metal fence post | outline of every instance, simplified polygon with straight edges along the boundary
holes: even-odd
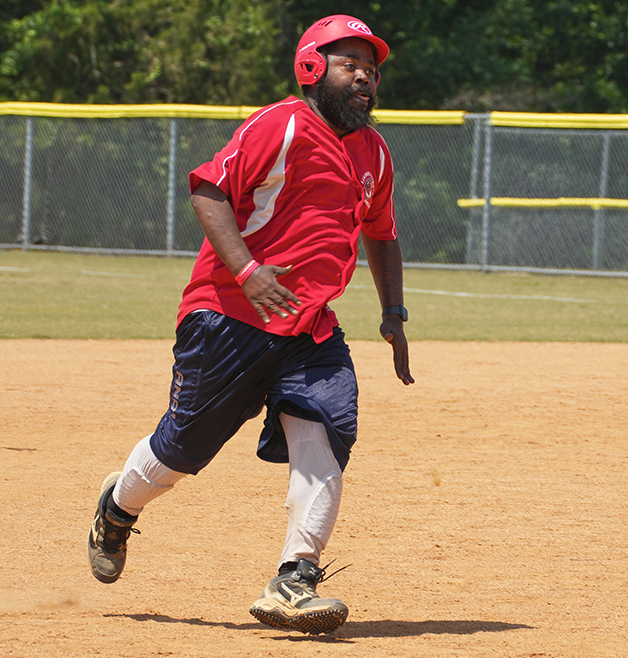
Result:
[[[592,266],[594,270],[600,269],[600,257],[603,256],[602,251],[605,224],[604,212],[604,208],[598,208],[594,210],[593,227]],[[605,198],[607,190],[608,172],[611,132],[606,131],[603,136],[603,148],[600,175],[599,194],[599,198]]]
[[[175,224],[176,190],[176,162],[177,140],[177,118],[170,118],[170,135],[169,158],[168,181],[167,221],[167,229],[166,250],[170,256],[174,249]]]
[[[483,188],[484,204],[482,212],[482,230],[481,253],[481,265],[483,271],[487,271],[489,242],[490,207],[491,187],[491,168],[492,146],[492,134],[491,115],[489,114],[486,120],[485,127],[485,157],[483,175]]]
[[[26,122],[26,132],[25,153],[24,166],[23,189],[23,199],[22,228],[20,240],[24,249],[28,249],[30,245],[31,219],[32,172],[33,145],[34,121],[34,117],[27,117]]]
[[[479,175],[480,155],[482,130],[484,118],[480,115],[468,115],[465,120],[473,120],[474,123],[472,145],[472,154],[469,195],[471,199],[477,199],[477,188]],[[477,250],[476,245],[477,240],[476,236],[477,222],[477,217],[479,209],[472,207],[469,211],[469,219],[467,231],[466,246],[466,264],[472,263],[474,259],[474,254]]]

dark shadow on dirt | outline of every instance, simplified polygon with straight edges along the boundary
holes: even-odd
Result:
[[[111,618],[113,617],[128,618],[140,622],[153,621],[159,623],[183,624],[214,627],[221,627],[234,630],[245,630],[262,628],[263,626],[257,622],[253,622],[245,624],[236,624],[228,622],[218,622],[208,621],[198,618],[174,618],[167,615],[151,613],[142,613],[140,614],[105,614],[102,616]]]
[[[310,636],[296,635],[291,632],[276,631],[279,635],[273,639],[298,640],[310,640],[315,639],[329,641],[362,638],[413,637],[430,634],[468,635],[481,632],[496,633],[523,629],[530,630],[536,628],[530,625],[502,622],[471,620],[438,620],[416,621],[379,620],[375,621],[347,622],[331,636]],[[104,617],[122,617],[141,622],[152,621],[159,623],[177,623],[213,627],[220,627],[232,630],[242,630],[267,629],[262,624],[255,622],[241,624],[209,621],[198,618],[174,618],[166,615],[150,613],[140,614],[105,614]]]
[[[533,629],[534,627],[523,624],[516,624],[503,622],[468,620],[440,620],[412,621],[378,620],[380,621],[346,622],[338,631],[338,637],[344,636],[353,638],[364,637],[395,637],[418,636],[426,634],[440,634],[467,635],[482,632],[494,633],[522,629]]]

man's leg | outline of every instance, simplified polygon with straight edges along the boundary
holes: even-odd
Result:
[[[342,492],[342,473],[332,451],[324,424],[282,414],[280,418],[288,445],[290,469],[290,482],[286,505],[288,516],[288,529],[277,578],[273,578],[250,610],[251,614],[264,623],[279,628],[314,634],[331,632],[344,623],[348,614],[347,606],[341,600],[320,598],[315,588],[324,576],[324,571],[318,567],[320,556],[328,542],[338,514]]]
[[[102,582],[113,583],[121,576],[126,560],[126,542],[139,515],[147,503],[173,488],[174,484],[187,475],[172,470],[159,461],[155,456],[150,446],[150,435],[138,443],[127,460],[123,471],[110,474],[103,482],[96,512],[88,540],[88,555],[93,575]]]
[[[288,517],[288,527],[286,540],[279,565],[280,569],[287,563],[295,563],[303,558],[318,567],[321,554],[329,540],[338,515],[342,493],[342,473],[331,449],[325,428],[321,423],[306,420],[281,413],[280,419],[286,435],[289,453],[290,477],[286,506]]]
[[[258,414],[263,407],[266,391],[262,384],[276,365],[280,351],[268,349],[274,338],[270,334],[212,311],[191,313],[177,328],[177,340],[173,349],[175,358],[169,408],[160,421],[152,436],[140,441],[132,453],[122,473],[112,473],[103,483],[88,543],[88,553],[91,569],[97,579],[107,583],[115,582],[120,576],[126,560],[126,543],[139,514],[147,503],[168,490],[186,474],[196,474],[206,466],[246,420]]]

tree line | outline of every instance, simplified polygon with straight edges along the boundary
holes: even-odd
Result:
[[[77,103],[179,103],[260,106],[298,92],[292,69],[294,50],[300,34],[320,16],[342,12],[359,17],[391,45],[391,55],[383,67],[379,106],[392,109],[451,109],[471,111],[509,110],[522,111],[620,113],[628,111],[628,5],[625,1],[539,0],[388,0],[380,2],[321,0],[96,0],[3,0],[0,6],[0,101],[35,101]]]

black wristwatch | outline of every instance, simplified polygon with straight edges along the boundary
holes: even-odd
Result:
[[[392,314],[396,314],[400,316],[403,322],[406,322],[408,319],[408,312],[406,308],[401,305],[396,306],[391,306],[383,309],[382,314],[382,318],[386,315]]]

